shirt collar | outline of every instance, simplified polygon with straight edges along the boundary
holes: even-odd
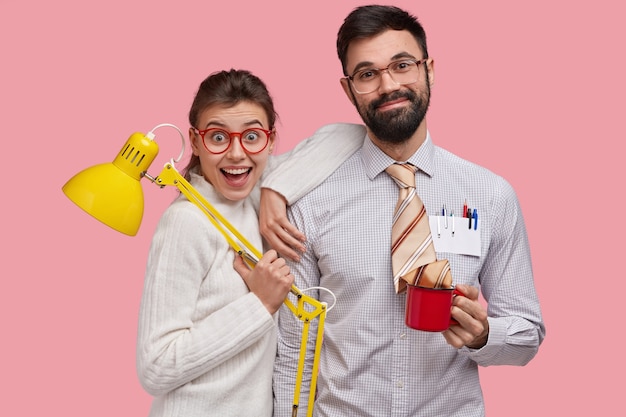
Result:
[[[362,149],[362,153],[367,175],[372,180],[381,172],[385,170],[387,167],[395,162],[409,162],[417,167],[421,171],[425,173],[429,176],[432,176],[434,171],[434,160],[435,148],[428,131],[425,140],[415,153],[406,161],[396,161],[388,156],[378,147],[373,143],[367,134]]]

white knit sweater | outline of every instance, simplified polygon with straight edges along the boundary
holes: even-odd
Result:
[[[258,417],[271,416],[273,407],[272,376],[276,345],[275,321],[256,296],[249,292],[243,280],[233,268],[234,252],[223,237],[204,214],[184,197],[180,196],[166,209],[156,229],[149,254],[139,317],[137,349],[137,369],[140,382],[146,391],[155,397],[149,416],[186,417],[215,416]],[[283,180],[290,184],[289,200],[296,199],[314,188],[359,147],[359,141],[339,143],[334,133],[322,130],[312,137],[303,141],[290,153],[271,158],[267,170],[269,174],[277,164],[289,163],[300,167],[302,175]],[[258,249],[262,250],[257,213],[259,194],[258,186],[245,200],[235,202],[224,199],[201,175],[192,174],[191,184],[241,233]]]
[[[181,195],[164,213],[156,229],[149,254],[143,295],[140,309],[137,352],[137,366],[139,378],[145,390],[155,397],[149,416],[221,416],[272,416],[272,399],[271,375],[276,348],[276,335],[274,319],[255,295],[249,292],[243,280],[233,268],[234,252],[223,237],[198,208]],[[261,243],[256,212],[249,199],[233,202],[225,199],[199,175],[193,174],[191,184],[256,247],[261,250]]]

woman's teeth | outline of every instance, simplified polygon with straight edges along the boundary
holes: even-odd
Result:
[[[247,173],[249,170],[249,168],[239,168],[235,169],[221,169],[226,173],[232,175],[239,175]]]

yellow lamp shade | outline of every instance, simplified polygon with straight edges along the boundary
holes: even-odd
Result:
[[[112,163],[103,163],[83,170],[70,179],[62,188],[67,197],[86,212],[105,224],[120,232],[132,236],[136,235],[143,217],[144,201],[140,180],[158,153],[158,144],[141,133],[134,133],[123,146],[119,154]]]

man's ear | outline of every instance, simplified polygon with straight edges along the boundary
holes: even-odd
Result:
[[[348,79],[344,77],[340,79],[340,82],[345,94],[351,102],[352,104],[356,106],[354,95],[350,87],[350,83]]]
[[[426,69],[428,73],[430,87],[433,87],[434,85],[435,74],[434,71],[434,59],[430,58],[429,57],[426,65]]]

